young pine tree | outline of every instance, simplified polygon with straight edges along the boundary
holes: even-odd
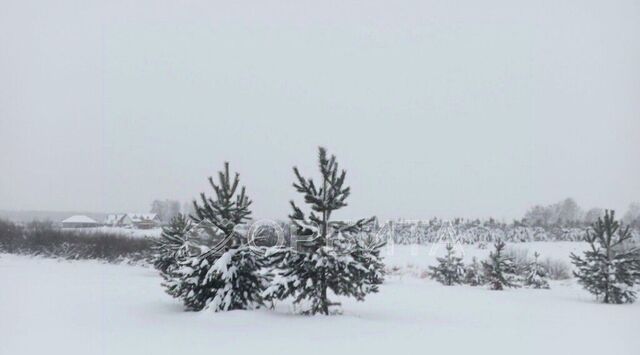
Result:
[[[505,255],[504,252],[505,243],[499,239],[494,245],[495,249],[490,255],[488,260],[482,262],[483,270],[483,278],[491,290],[502,290],[506,287],[517,287],[515,280],[516,267],[512,258]]]
[[[178,271],[179,276],[178,281],[179,296],[182,300],[187,310],[199,311],[203,309],[215,311],[225,311],[258,308],[264,304],[261,295],[266,283],[265,277],[260,271],[262,266],[259,257],[250,247],[243,245],[235,248],[231,248],[215,259],[212,254],[204,254],[187,259]]]
[[[207,258],[202,258],[200,253],[189,257],[179,262],[179,266],[171,272],[163,274],[164,281],[162,284],[165,288],[166,292],[173,297],[181,300],[186,310],[191,311],[199,311],[205,308],[208,303],[215,297],[217,289],[223,286],[217,283],[208,282],[207,274],[211,265]]]
[[[228,163],[225,163],[224,171],[219,173],[219,183],[217,184],[209,177],[209,181],[215,193],[215,198],[210,198],[201,193],[201,204],[194,202],[195,213],[192,217],[198,228],[204,230],[214,241],[213,246],[200,246],[201,252],[181,262],[180,266],[164,284],[169,294],[181,299],[188,310],[198,311],[206,308],[215,311],[222,311],[260,307],[263,303],[261,295],[267,280],[261,270],[262,264],[257,252],[245,243],[246,239],[235,227],[246,221],[251,213],[249,207],[251,203],[243,186],[238,193],[239,179],[238,173],[231,181]]]
[[[451,243],[447,243],[446,248],[446,256],[442,258],[437,258],[438,264],[437,266],[433,266],[429,268],[434,279],[443,284],[449,286],[462,283],[465,272],[462,258],[455,255],[454,248]]]
[[[586,230],[585,240],[590,244],[590,250],[585,251],[583,258],[572,253],[570,257],[577,270],[573,273],[583,287],[605,303],[631,303],[635,301],[636,295],[632,288],[640,275],[640,251],[633,247],[625,247],[624,243],[631,238],[629,227],[622,228],[619,222],[615,220],[615,212],[606,210],[603,218],[598,218],[597,222],[592,224],[592,230]]]
[[[525,273],[523,283],[525,286],[537,289],[549,289],[548,277],[548,273],[544,266],[540,264],[538,260],[540,254],[536,252],[534,254],[534,260],[527,264],[525,269]]]
[[[345,223],[331,220],[333,212],[347,205],[346,200],[350,193],[350,188],[344,186],[346,171],[338,171],[338,165],[334,156],[328,157],[325,148],[319,148],[319,166],[322,180],[318,186],[313,180],[303,178],[296,167],[294,171],[297,180],[294,184],[295,189],[304,195],[304,200],[312,210],[308,217],[292,202],[293,213],[289,216],[298,239],[298,248],[274,248],[267,253],[268,262],[274,276],[273,281],[264,294],[268,300],[281,300],[293,296],[295,304],[307,303],[304,314],[329,314],[332,306],[341,305],[329,299],[329,292],[339,296],[350,296],[362,301],[368,293],[377,292],[383,277],[383,266],[379,254],[382,243],[369,244],[363,243],[359,238],[371,220],[359,220],[354,223]]]
[[[362,269],[360,278],[366,278],[373,292],[377,292],[378,288],[377,285],[381,285],[383,283],[386,272],[385,271],[385,266],[382,260],[381,251],[386,242],[380,240],[379,236],[368,230],[362,238],[354,238],[353,243],[355,247],[352,254],[354,259],[363,266],[363,271]]]
[[[179,264],[183,260],[190,255],[191,246],[188,240],[188,234],[192,227],[191,220],[183,214],[179,214],[172,218],[168,226],[164,227],[160,238],[154,240],[153,248],[155,252],[153,263],[154,267],[163,275],[173,272]]]
[[[484,281],[482,277],[482,271],[481,266],[476,257],[473,257],[471,263],[465,267],[465,271],[463,283],[472,286],[479,286],[484,284]]]
[[[238,192],[239,184],[239,174],[236,172],[232,181],[229,170],[229,163],[225,161],[224,170],[218,173],[218,185],[214,182],[213,177],[209,177],[209,182],[215,194],[214,198],[208,197],[203,193],[200,194],[201,200],[201,205],[196,201],[193,202],[194,212],[193,219],[199,228],[203,229],[212,239],[222,239],[216,240],[217,244],[212,248],[211,252],[220,255],[225,251],[232,247],[243,244],[244,240],[243,236],[237,231],[237,227],[248,220],[251,214],[250,207],[252,202],[246,194],[246,190],[243,185]]]

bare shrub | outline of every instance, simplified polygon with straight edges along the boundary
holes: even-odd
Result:
[[[555,280],[565,280],[571,278],[571,269],[568,263],[562,261],[562,260],[547,258],[539,264],[547,271],[550,279]],[[528,249],[520,248],[509,248],[505,254],[513,259],[516,267],[516,271],[518,275],[523,276],[527,268],[528,264],[532,262],[533,258]]]
[[[134,238],[117,234],[96,232],[92,233],[84,233],[80,231],[73,231],[57,229],[49,222],[34,222],[22,227],[10,222],[0,220],[0,249],[10,253],[34,255],[40,255],[48,257],[58,257],[66,259],[97,259],[110,262],[147,260],[152,254],[152,241],[144,238]]]
[[[13,223],[0,219],[0,251],[10,253],[16,253],[18,244],[21,242],[22,236],[22,228]]]
[[[571,271],[570,267],[567,263],[557,259],[546,258],[541,264],[549,274],[549,278],[553,280],[565,280],[571,278]]]
[[[522,275],[525,271],[527,266],[533,259],[529,254],[529,250],[522,248],[509,248],[504,252],[505,256],[511,258],[514,262],[515,267],[517,275]]]

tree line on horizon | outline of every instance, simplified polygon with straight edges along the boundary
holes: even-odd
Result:
[[[509,223],[503,222],[490,217],[485,219],[473,218],[454,218],[448,221],[456,225],[464,224],[473,225],[481,225],[487,227],[505,227],[509,226],[518,227],[539,227],[549,230],[555,227],[572,228],[579,228],[589,226],[605,215],[605,208],[596,207],[585,210],[572,198],[567,198],[555,203],[547,205],[535,205],[529,208],[521,219],[516,219]],[[179,214],[192,215],[196,212],[192,202],[186,202],[181,205],[179,201],[170,199],[161,200],[157,199],[152,202],[150,212],[158,214],[161,220],[168,224],[172,218]],[[620,221],[634,229],[640,229],[640,203],[631,203]],[[383,228],[386,223],[405,224],[418,223],[417,221],[401,219],[393,219],[382,221],[376,218],[373,228]],[[434,217],[426,221],[420,221],[419,223],[431,222],[435,223],[447,221],[441,218]],[[280,222],[287,222],[285,219]]]

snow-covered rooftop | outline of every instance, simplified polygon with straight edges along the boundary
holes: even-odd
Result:
[[[109,214],[105,219],[104,223],[109,224],[113,224],[118,222],[127,214]]]
[[[150,221],[155,219],[157,215],[158,214],[152,213],[129,213],[128,216],[133,222]]]

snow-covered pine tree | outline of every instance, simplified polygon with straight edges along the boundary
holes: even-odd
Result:
[[[236,172],[233,182],[230,176],[228,163],[225,163],[224,171],[219,173],[219,183],[217,184],[209,177],[209,181],[215,193],[215,199],[206,197],[205,193],[201,194],[202,205],[194,201],[195,215],[191,216],[199,228],[204,229],[210,237],[218,239],[213,246],[200,246],[201,253],[184,260],[169,279],[164,283],[168,293],[181,299],[188,310],[198,311],[206,308],[215,311],[256,308],[263,304],[261,294],[266,284],[266,278],[261,269],[262,265],[259,253],[243,242],[247,239],[237,230],[236,226],[246,221],[251,213],[249,207],[251,203],[243,186],[238,194],[239,176]]]
[[[165,227],[161,236],[154,246],[157,253],[154,261],[154,265],[164,280],[162,284],[168,294],[175,298],[180,298],[189,291],[182,278],[184,265],[191,262],[192,258],[200,254],[202,247],[190,241],[190,234],[193,226],[191,220],[185,215],[180,214],[172,219],[169,226]],[[188,305],[187,309],[192,309]]]
[[[328,157],[326,149],[320,147],[319,152],[319,165],[322,181],[318,187],[311,179],[304,179],[294,166],[294,172],[297,180],[294,184],[295,189],[304,195],[304,199],[312,210],[308,217],[292,202],[293,213],[289,216],[295,231],[298,242],[297,248],[272,248],[267,255],[274,279],[263,295],[270,300],[281,300],[293,296],[295,304],[308,303],[304,314],[330,314],[330,307],[341,305],[329,299],[329,291],[336,295],[353,297],[361,301],[368,294],[377,291],[383,276],[383,266],[379,253],[383,243],[367,245],[358,240],[358,236],[373,219],[361,219],[352,224],[331,220],[332,212],[346,206],[346,199],[350,193],[350,188],[344,186],[346,171],[339,172],[335,156]]]
[[[548,277],[548,273],[544,266],[539,263],[539,259],[540,254],[536,251],[534,254],[534,259],[526,266],[525,271],[523,282],[525,286],[537,289],[549,289]]]
[[[446,248],[446,255],[442,258],[437,258],[438,265],[429,267],[432,275],[435,280],[443,284],[448,286],[462,283],[465,271],[463,262],[461,257],[456,256],[453,245],[451,243],[447,243]]]
[[[199,311],[203,309],[211,299],[215,297],[218,289],[222,287],[221,283],[212,282],[206,277],[211,265],[208,258],[202,258],[199,254],[187,258],[179,263],[179,265],[174,271],[163,275],[164,281],[162,284],[168,294],[182,301],[186,310],[193,311]]]
[[[246,194],[246,189],[243,185],[238,193],[239,183],[239,174],[236,172],[232,181],[229,169],[229,162],[224,162],[224,170],[218,173],[218,185],[214,182],[213,177],[209,177],[209,182],[215,194],[214,198],[208,197],[203,193],[200,194],[201,200],[201,205],[197,201],[193,201],[195,214],[191,216],[199,228],[203,229],[212,237],[222,236],[222,240],[217,243],[213,249],[217,254],[233,246],[242,244],[243,240],[243,236],[238,233],[236,227],[247,221],[251,215],[250,206],[252,202]]]
[[[640,276],[640,251],[636,248],[623,245],[632,237],[628,226],[624,228],[615,219],[615,212],[606,210],[603,218],[599,216],[598,221],[592,224],[592,230],[587,230],[584,238],[590,245],[591,249],[584,252],[584,257],[580,257],[572,253],[570,256],[577,269],[574,274],[585,289],[595,295],[605,303],[631,303],[635,301],[637,295],[633,290],[634,283]]]
[[[162,274],[170,273],[177,267],[179,262],[184,260],[189,254],[190,246],[188,242],[188,234],[192,227],[191,219],[183,214],[179,214],[172,218],[168,226],[164,227],[160,238],[154,239],[154,243],[153,248],[155,252],[153,263],[154,267]]]
[[[182,265],[174,274],[178,276],[165,283],[169,294],[174,294],[182,300],[187,310],[198,311],[205,309],[215,311],[223,311],[258,308],[264,304],[261,294],[266,284],[265,276],[261,271],[261,260],[253,249],[245,244],[228,250],[219,257],[215,258],[210,254],[205,253],[188,259]]]
[[[516,279],[515,274],[516,270],[514,262],[512,258],[507,256],[503,253],[505,244],[502,240],[499,240],[494,244],[495,250],[490,253],[488,260],[482,262],[483,270],[483,278],[491,290],[502,290],[506,287],[517,287],[515,280]]]
[[[484,284],[484,281],[482,277],[482,273],[481,266],[476,257],[473,257],[471,263],[465,267],[465,271],[463,283],[472,286],[479,286]]]
[[[367,279],[372,288],[372,292],[377,292],[378,290],[377,286],[382,284],[386,275],[385,266],[382,260],[381,252],[386,242],[379,239],[379,236],[368,230],[363,238],[353,237],[352,241],[355,247],[352,254],[355,260],[361,264],[364,267],[362,277]]]

